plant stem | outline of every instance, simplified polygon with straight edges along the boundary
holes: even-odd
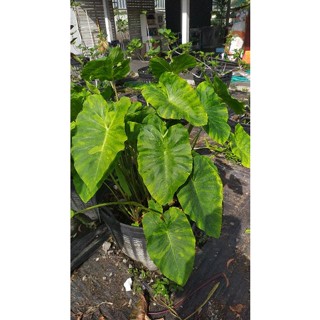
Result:
[[[113,89],[115,93],[116,102],[117,101],[119,101],[118,93],[116,87],[115,83],[113,82],[115,81],[110,81],[111,86]]]
[[[131,205],[142,208],[143,210],[156,212],[157,213],[162,213],[152,208],[148,208],[137,202],[133,201],[117,201],[113,202],[108,202],[95,205],[94,205],[78,211],[73,214],[75,215],[89,211],[93,209],[98,208],[105,206],[124,205]]]
[[[202,127],[201,127],[194,139],[192,143],[192,151],[194,149],[197,142],[202,131],[203,131]]]

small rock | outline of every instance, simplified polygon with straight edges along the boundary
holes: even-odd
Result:
[[[110,278],[113,274],[111,271],[109,274],[109,276]]]
[[[128,267],[130,269],[132,269],[133,267],[130,263]]]
[[[111,243],[107,241],[105,241],[102,246],[103,251],[106,253],[108,253],[109,248],[110,250],[111,244]]]
[[[104,276],[102,279],[105,280],[108,278]]]
[[[123,259],[123,263],[126,263],[127,261],[127,259]]]
[[[106,254],[110,255],[114,253],[114,251],[112,250],[110,250],[106,252],[108,253]]]
[[[132,291],[131,287],[132,285],[132,280],[133,279],[129,278],[125,281],[124,286],[126,291],[129,292],[127,291]]]
[[[97,258],[96,259],[95,261],[99,261],[99,257]]]

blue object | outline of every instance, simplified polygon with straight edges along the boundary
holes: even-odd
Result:
[[[233,75],[231,79],[231,82],[249,82],[251,81],[247,78],[243,76],[237,76]],[[250,75],[250,70],[246,70],[245,72],[249,75]]]

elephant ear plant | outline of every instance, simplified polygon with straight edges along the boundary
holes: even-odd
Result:
[[[228,117],[227,104],[232,106],[235,112],[243,113],[244,105],[230,97],[224,84],[216,77],[213,83],[203,82],[195,89],[173,71],[177,65],[184,62],[179,60],[174,67],[164,66],[163,73],[157,63],[157,74],[160,80],[156,83],[143,85],[141,91],[146,103],[133,102],[128,98],[116,92],[115,81],[125,77],[129,71],[129,62],[119,47],[111,49],[107,57],[86,63],[81,75],[87,83],[87,88],[72,88],[71,105],[73,111],[72,134],[72,178],[77,192],[84,202],[89,201],[104,184],[109,188],[109,201],[96,206],[111,206],[135,226],[142,226],[147,242],[147,249],[150,257],[164,275],[182,286],[186,283],[192,271],[195,257],[195,238],[192,227],[192,222],[209,236],[219,238],[222,222],[223,186],[217,168],[210,159],[193,151],[196,142],[190,138],[190,131],[195,127],[206,131],[213,140],[223,144],[228,138],[231,130],[227,123]],[[92,89],[92,82],[97,81],[107,81],[106,94],[96,89]]]

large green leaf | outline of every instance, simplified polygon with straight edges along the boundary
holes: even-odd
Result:
[[[154,212],[149,212],[144,215],[143,220],[143,228],[147,241],[147,249],[150,256],[153,261],[159,268],[164,275],[178,284],[184,286],[192,271],[194,262],[195,252],[195,240],[189,221],[183,212],[177,208],[172,207],[162,215]]]
[[[100,90],[93,84],[88,81],[84,81],[86,82],[86,85],[90,93],[91,92],[93,94],[100,94]]]
[[[103,182],[103,179],[101,179],[101,181],[91,189],[88,188],[86,184],[82,181],[76,170],[73,170],[72,174],[73,182],[75,189],[77,193],[80,197],[83,202],[86,203],[93,197],[101,186]]]
[[[77,125],[77,131],[72,140],[72,148],[71,150],[74,161],[74,166],[80,177],[91,191],[100,181],[116,157],[119,151],[123,150],[126,139],[124,118],[130,105],[130,99],[126,97],[122,98],[111,107],[103,98],[101,95],[92,95],[87,98],[84,104],[83,110],[79,114],[76,121]]]
[[[130,71],[130,60],[129,58],[125,58],[122,49],[118,46],[110,49],[110,52],[108,58],[111,59],[112,63],[112,81],[113,80],[119,80],[125,77]],[[111,79],[107,79],[110,80],[111,80]]]
[[[185,185],[181,188],[177,194],[179,202],[184,210],[196,224],[199,228],[205,231],[207,235],[218,238],[220,235],[222,223],[222,212],[223,190],[223,185],[217,169],[209,158],[199,155],[194,156],[194,166],[192,174]]]
[[[214,89],[217,94],[234,112],[238,114],[243,114],[245,111],[245,104],[236,99],[232,97],[231,96],[225,83],[217,76],[215,76],[213,82]]]
[[[138,160],[139,172],[148,190],[152,196],[159,204],[164,205],[171,201],[178,188],[186,181],[192,170],[192,162],[191,147],[189,141],[189,136],[186,128],[179,124],[171,126],[168,130],[162,132],[155,126],[148,124],[141,128],[138,138]]]
[[[150,60],[149,66],[153,75],[158,78],[162,75],[161,74],[167,71],[171,71],[171,67],[169,63],[164,59],[160,57],[155,57],[151,59]]]
[[[173,61],[171,65],[171,71],[177,74],[188,69],[188,68],[192,68],[196,66],[197,63],[196,58],[186,53],[185,53],[178,56],[173,57]]]
[[[83,79],[89,81],[97,79],[102,80],[100,81],[107,80],[112,80],[112,62],[108,57],[104,57],[104,58],[89,61],[84,67],[81,74]]]
[[[126,132],[128,137],[128,141],[132,146],[136,145],[137,137],[140,131],[140,129],[145,118],[151,114],[156,115],[155,111],[154,109],[147,106],[143,105],[139,102],[138,103],[136,102],[137,103],[132,103],[130,108],[129,109],[125,119],[126,121]],[[158,116],[159,120],[161,119]]]
[[[84,88],[80,86],[73,86],[71,90],[71,122],[75,120],[79,112],[82,110],[84,101],[85,101],[86,97],[90,95],[90,92],[89,92]]]
[[[165,132],[167,128],[166,124],[157,114],[153,113],[146,116],[143,120],[143,124],[150,124],[154,126],[157,130],[161,132]]]
[[[89,61],[84,67],[82,71],[82,78],[86,80],[93,80],[98,79],[102,81],[105,80],[113,81],[115,80],[119,80],[126,76],[130,71],[130,60],[124,58],[124,55],[120,47],[112,47],[108,56],[100,59]]]
[[[227,140],[230,134],[231,129],[227,122],[228,118],[228,110],[226,106],[217,95],[214,91],[213,87],[207,82],[203,82],[198,85],[197,90],[201,101],[208,115],[208,124],[204,128],[210,137],[215,141],[223,145]]]
[[[244,167],[250,168],[250,136],[249,134],[245,132],[244,128],[239,124],[237,124],[235,128],[235,133],[230,135],[231,149],[234,154],[238,157],[240,158],[241,162]]]
[[[147,102],[151,104],[162,118],[169,119],[185,119],[193,125],[198,126],[206,125],[208,120],[206,112],[195,90],[189,85],[187,81],[170,72],[164,72],[160,77],[158,85],[152,84],[146,86],[142,89],[142,93]]]
[[[148,202],[148,208],[153,209],[151,210],[158,211],[159,213],[163,213],[163,207],[155,201],[152,199],[151,198]]]
[[[160,57],[155,57],[150,60],[149,66],[152,72],[152,74],[158,78],[162,75],[161,74],[167,71],[171,71],[176,74],[180,74],[179,73],[195,66],[197,63],[196,59],[192,56],[186,53],[176,56],[173,57],[173,60],[170,65],[166,60]]]

